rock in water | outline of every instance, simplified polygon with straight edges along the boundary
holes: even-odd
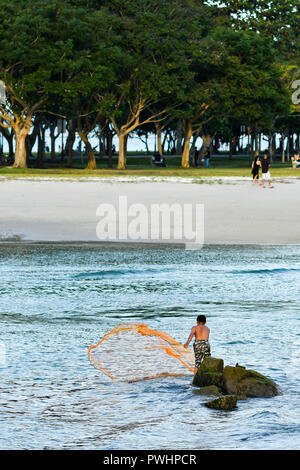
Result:
[[[237,395],[240,399],[244,399],[247,397],[272,397],[278,395],[279,391],[277,386],[274,382],[263,375],[253,370],[247,369],[237,363],[235,367],[227,366],[224,368],[223,360],[211,357],[205,357],[193,379],[193,386],[202,387],[217,386],[225,395]]]
[[[201,387],[205,387],[213,385],[222,389],[224,388],[223,373],[223,369],[224,365],[223,360],[211,357],[205,357],[198,370],[194,377],[193,385]]]
[[[238,365],[236,367],[226,366],[223,371],[224,386],[228,394],[233,394],[250,397],[272,397],[278,395],[279,391],[275,383],[271,380],[256,371],[248,370],[245,368]]]
[[[221,359],[210,357],[205,357],[200,367],[202,371],[213,372],[223,372],[224,364],[223,359]]]
[[[202,387],[203,388],[193,390],[193,393],[198,395],[211,396],[209,395],[216,396],[222,396],[222,393],[220,389],[214,385],[210,385],[212,386]]]
[[[206,403],[205,402],[205,406],[212,409],[221,410],[231,410],[235,408],[236,406],[237,401],[237,397],[234,395],[227,395],[210,401]]]

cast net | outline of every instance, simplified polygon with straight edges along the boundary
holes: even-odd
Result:
[[[179,376],[193,373],[194,369],[194,355],[191,349],[185,349],[183,345],[167,334],[159,331],[148,328],[147,324],[137,323],[121,323],[114,329],[108,333],[95,345],[88,346],[88,355],[90,362],[104,374],[112,380],[129,382],[167,376]]]

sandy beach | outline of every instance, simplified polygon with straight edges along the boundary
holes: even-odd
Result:
[[[96,226],[99,220],[96,214],[97,207],[104,203],[118,204],[119,196],[127,196],[128,204],[141,203],[147,206],[154,203],[193,203],[204,204],[205,223],[204,228],[205,244],[229,243],[234,244],[300,244],[300,179],[279,179],[273,182],[274,189],[251,186],[251,180],[229,179],[205,180],[200,183],[192,180],[182,180],[169,178],[165,181],[154,181],[150,179],[105,179],[75,180],[43,179],[4,179],[0,181],[0,238],[1,242],[17,240],[25,241],[68,242],[99,241],[96,234]]]

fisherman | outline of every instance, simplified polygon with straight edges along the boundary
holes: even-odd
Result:
[[[197,325],[192,327],[191,332],[187,341],[184,345],[185,348],[188,348],[188,346],[193,337],[195,336],[195,340],[193,344],[194,351],[195,357],[195,373],[197,372],[200,365],[204,358],[211,355],[210,350],[209,338],[210,330],[206,325],[206,319],[205,315],[199,315],[197,318]]]

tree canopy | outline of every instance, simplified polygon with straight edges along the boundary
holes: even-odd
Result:
[[[276,119],[287,119],[294,110],[291,100],[293,79],[297,76],[299,63],[299,1],[230,1],[226,2],[183,0],[109,0],[64,0],[0,0],[0,77],[6,85],[6,103],[0,105],[0,124],[4,129],[12,128],[16,138],[15,166],[26,167],[26,140],[37,115],[67,119],[73,132],[77,131],[88,150],[88,168],[96,168],[96,161],[88,137],[97,127],[103,132],[115,132],[119,139],[119,169],[126,168],[126,143],[129,134],[149,124],[160,130],[169,122],[181,121],[185,136],[181,166],[189,167],[189,146],[192,135],[221,124],[220,119],[235,120],[254,128],[274,129]]]

